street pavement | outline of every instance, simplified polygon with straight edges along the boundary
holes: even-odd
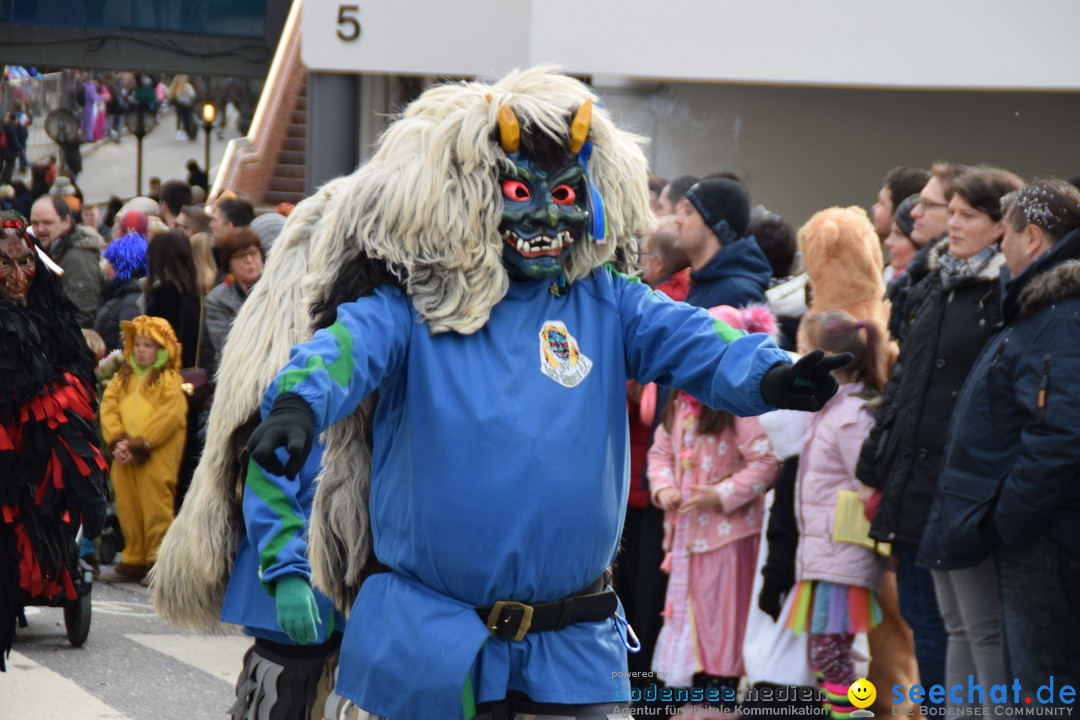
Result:
[[[19,629],[4,673],[0,673],[0,718],[10,720],[180,720],[224,718],[233,701],[236,676],[251,640],[223,626],[230,634],[207,636],[180,633],[164,624],[151,608],[148,590],[136,584],[110,585],[95,581],[92,592],[91,626],[88,641],[80,648],[73,648],[66,638],[62,608],[27,607],[28,628]]]
[[[114,195],[123,200],[136,196],[137,164],[137,139],[126,132],[117,143],[109,139],[83,145],[83,170],[77,178],[77,184],[83,192],[85,201],[89,203],[106,203]],[[175,116],[167,112],[156,127],[143,140],[143,165],[141,194],[147,193],[149,177],[156,176],[164,182],[171,179],[187,179],[187,160],[195,159],[202,168],[205,161],[206,130],[200,129],[195,141],[177,139]],[[228,141],[239,136],[233,111],[223,139],[219,139],[216,127],[210,134],[211,183],[214,178]]]

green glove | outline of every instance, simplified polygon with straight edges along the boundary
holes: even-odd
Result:
[[[301,644],[313,643],[316,639],[316,624],[321,624],[313,591],[305,579],[298,576],[290,576],[277,581],[275,589],[277,620],[280,627],[294,642]]]

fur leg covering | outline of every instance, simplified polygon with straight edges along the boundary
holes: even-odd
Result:
[[[235,553],[245,532],[241,508],[243,457],[251,420],[257,418],[262,395],[288,356],[291,345],[308,340],[312,334],[306,285],[311,235],[339,181],[331,181],[313,196],[299,204],[289,218],[269,260],[263,279],[256,285],[234,321],[218,367],[216,398],[208,420],[206,444],[183,507],[164,538],[152,576],[153,603],[158,614],[173,624],[189,631],[210,632],[222,630],[218,620]]]
[[[313,585],[330,597],[341,612],[347,617],[363,579],[373,570],[374,560],[368,512],[368,500],[370,484],[370,453],[363,439],[367,433],[362,418],[372,416],[375,398],[367,397],[352,416],[332,426],[325,434],[324,471],[320,476],[311,514],[320,521],[310,524],[308,545]]]

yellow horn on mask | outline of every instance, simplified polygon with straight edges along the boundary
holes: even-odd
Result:
[[[579,109],[575,115],[570,127],[570,136],[569,149],[571,153],[575,154],[579,153],[586,141],[590,126],[591,120],[592,100],[588,98]]]
[[[511,108],[507,105],[503,105],[499,109],[497,116],[500,134],[500,140],[502,148],[508,153],[516,153],[520,148],[521,134],[519,122]]]

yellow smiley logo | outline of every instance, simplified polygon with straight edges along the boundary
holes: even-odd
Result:
[[[849,700],[853,706],[862,709],[869,707],[876,700],[876,689],[874,685],[863,677],[850,685],[847,695]]]

